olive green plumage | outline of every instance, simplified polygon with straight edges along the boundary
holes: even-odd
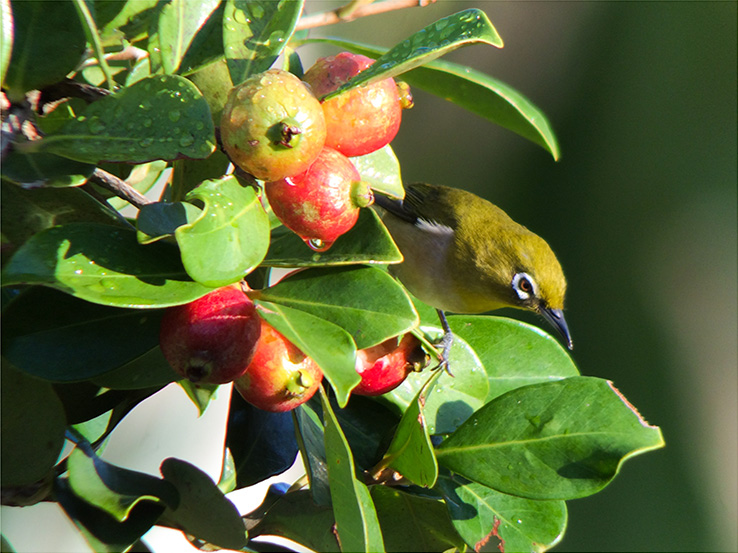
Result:
[[[425,184],[412,184],[406,187],[406,197],[402,202],[378,196],[376,204],[385,209],[383,220],[405,258],[403,263],[392,266],[390,270],[415,296],[440,310],[462,313],[479,313],[505,307],[525,309],[540,313],[560,332],[570,348],[571,341],[562,312],[566,288],[566,282],[560,264],[548,244],[541,238],[513,220],[501,209],[484,199],[461,189]]]

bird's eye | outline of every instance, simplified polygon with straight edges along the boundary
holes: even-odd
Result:
[[[519,273],[514,276],[512,284],[515,292],[520,300],[526,301],[536,296],[536,287],[532,278],[527,273]]]

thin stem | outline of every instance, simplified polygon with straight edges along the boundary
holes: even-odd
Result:
[[[106,78],[108,89],[112,91],[115,89],[116,85],[109,67],[106,61],[102,45],[100,42],[99,35],[95,22],[84,0],[74,0],[74,4],[76,8],[85,31],[86,37],[92,46],[101,69]]]
[[[145,205],[155,203],[143,195],[124,181],[112,174],[98,168],[93,173],[89,180],[93,183],[98,185],[112,192],[117,196],[125,200],[139,209]]]
[[[324,26],[342,22],[350,21],[358,18],[401,9],[413,7],[424,7],[435,2],[437,0],[385,0],[383,1],[357,7],[352,10],[346,10],[347,6],[343,6],[335,10],[312,14],[301,18],[298,22],[295,29],[296,31]]]

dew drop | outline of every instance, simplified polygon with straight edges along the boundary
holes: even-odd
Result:
[[[263,7],[258,4],[254,4],[256,3],[250,5],[251,11],[252,12],[254,17],[257,18],[261,18],[264,16],[265,12]]]
[[[191,135],[187,135],[182,137],[179,141],[179,145],[182,147],[187,147],[193,144],[194,143],[194,139]]]
[[[89,119],[88,124],[89,130],[94,134],[98,134],[104,130],[105,126],[100,120],[97,116],[93,116]]]
[[[148,118],[143,120],[142,125],[147,128],[151,127],[152,124],[152,120]]]
[[[168,115],[170,120],[173,122],[178,122],[181,116],[181,112],[178,110],[171,110]]]
[[[140,141],[139,144],[142,148],[146,148],[150,146],[154,142],[153,138],[149,137],[150,138],[145,138]]]
[[[333,245],[333,241],[330,242],[315,238],[311,239],[307,239],[303,238],[303,241],[313,250],[317,252],[325,252]]]
[[[83,273],[82,269],[76,269],[74,272],[74,274],[79,275],[83,274]]]
[[[237,23],[244,24],[250,24],[251,22],[250,18],[248,16],[245,11],[237,9],[234,14],[233,18]]]

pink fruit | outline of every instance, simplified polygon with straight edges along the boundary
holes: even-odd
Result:
[[[413,334],[405,334],[398,344],[398,338],[392,338],[375,346],[357,351],[356,368],[361,377],[361,383],[351,392],[359,395],[374,396],[383,394],[392,390],[401,384],[410,372],[420,370],[426,363],[426,355],[419,340]]]

